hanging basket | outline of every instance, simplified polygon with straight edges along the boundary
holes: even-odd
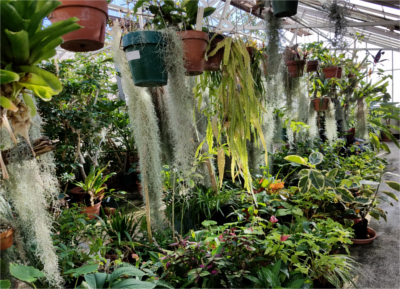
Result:
[[[0,250],[2,251],[7,249],[12,246],[13,242],[13,239],[14,231],[12,228],[6,231],[1,233],[0,236]]]
[[[334,66],[336,67],[328,67],[323,69],[323,73],[324,73],[326,79],[329,79],[334,77],[340,79],[342,76],[342,68],[340,67]]]
[[[168,75],[162,57],[162,50],[165,45],[161,32],[155,31],[136,31],[123,36],[122,45],[127,57],[132,77],[135,85],[141,87],[151,87],[166,86],[168,79]]]
[[[104,47],[105,34],[105,30],[108,17],[108,7],[107,0],[59,0],[63,3],[54,10],[52,14],[48,18],[53,23],[75,17],[79,18],[78,24],[85,27],[69,33],[63,36],[64,43],[60,45],[63,49],[74,52],[85,52],[98,50]]]
[[[275,17],[280,18],[293,16],[297,14],[298,0],[272,0],[273,14]]]
[[[317,60],[311,60],[307,62],[307,72],[313,72],[318,71],[319,65],[319,61]]]
[[[330,100],[331,99],[327,97],[324,97],[315,99],[311,100],[313,101],[315,111],[326,111],[328,108]]]
[[[292,78],[302,77],[304,73],[305,60],[296,60],[294,61],[288,61],[287,60],[286,65],[288,68],[289,76]]]
[[[207,71],[219,71],[220,69],[221,62],[223,58],[224,52],[224,48],[222,48],[217,51],[215,55],[208,57],[208,59],[205,63],[204,70]],[[218,35],[212,40],[208,54],[209,53],[211,53],[216,47],[218,43],[224,39],[224,36],[220,35]],[[209,33],[210,40],[214,35],[215,33]]]
[[[205,60],[204,56],[207,48],[208,42],[208,34],[204,32],[200,31],[192,30],[182,31],[178,33],[182,40],[184,45],[185,55],[185,64],[186,74],[190,76],[194,76],[202,74],[204,71],[205,64]]]

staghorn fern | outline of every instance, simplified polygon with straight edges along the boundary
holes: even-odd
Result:
[[[130,123],[132,127],[140,159],[139,164],[142,176],[142,179],[148,188],[149,200],[144,200],[150,204],[151,212],[152,217],[157,224],[162,224],[163,217],[160,211],[162,203],[161,200],[161,194],[163,189],[162,185],[161,174],[162,167],[161,160],[161,149],[159,129],[157,122],[157,118],[153,102],[151,96],[146,89],[135,86],[132,79],[125,53],[119,47],[119,41],[121,37],[121,33],[118,28],[118,25],[115,25],[112,31],[113,43],[112,47],[114,54],[114,60],[121,71],[123,89],[126,94],[126,98],[129,111]],[[142,195],[145,196],[145,184],[142,187]]]

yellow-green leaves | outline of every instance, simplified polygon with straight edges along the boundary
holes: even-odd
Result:
[[[14,111],[14,112],[18,110],[18,108],[12,103],[10,99],[6,98],[7,97],[0,96],[0,106],[9,110]]]
[[[293,163],[301,165],[307,165],[307,161],[303,158],[299,156],[293,155],[289,155],[291,156],[286,156],[284,159],[292,163]]]
[[[400,192],[400,184],[396,182],[392,181],[385,181],[386,184],[391,188],[395,190]]]
[[[18,74],[14,72],[6,70],[2,70],[1,68],[0,73],[0,83],[1,85],[4,84],[16,81],[18,81],[20,78]]]
[[[25,103],[31,110],[31,117],[33,117],[37,114],[36,107],[31,96],[29,94],[23,93],[23,98]]]
[[[223,178],[225,165],[225,152],[223,148],[221,146],[218,151],[217,160],[218,164],[219,176],[219,186],[221,187],[223,182]]]

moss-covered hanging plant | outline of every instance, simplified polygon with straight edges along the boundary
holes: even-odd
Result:
[[[142,195],[146,197],[146,188],[148,192],[149,199],[144,199],[151,209],[151,215],[156,224],[162,224],[163,217],[160,211],[161,205],[161,195],[162,191],[161,172],[162,168],[161,159],[161,148],[159,130],[157,117],[151,95],[146,89],[135,86],[132,79],[125,53],[119,47],[121,37],[121,33],[115,24],[112,32],[113,44],[114,60],[121,71],[122,83],[123,88],[126,98],[129,111],[130,122],[135,136],[135,140],[138,150],[140,160],[139,164],[143,183],[142,188]]]

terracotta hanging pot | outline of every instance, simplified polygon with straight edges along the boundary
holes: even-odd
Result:
[[[73,197],[73,200],[80,203],[82,202],[84,197],[85,193],[84,189],[80,187],[76,187],[72,189],[71,188],[71,193]]]
[[[352,79],[356,76],[353,74],[349,74],[346,76],[350,79]]]
[[[313,101],[315,111],[326,111],[328,109],[328,105],[329,105],[330,98],[326,97],[322,97],[324,98],[319,98],[311,100]]]
[[[6,231],[1,233],[0,236],[0,251],[5,250],[12,246],[13,242],[13,239],[14,231],[12,228]]]
[[[297,60],[293,61],[288,61],[287,60],[286,65],[288,68],[289,76],[292,78],[302,77],[304,72],[305,60]]]
[[[89,217],[89,219],[93,219],[97,217],[95,215],[101,216],[100,215],[100,209],[102,201],[100,199],[99,202],[93,206],[85,207],[81,211]]]
[[[319,61],[317,60],[311,60],[307,62],[307,72],[313,72],[318,71],[319,65]]]
[[[202,74],[204,72],[205,60],[204,56],[207,48],[208,42],[208,34],[204,32],[200,31],[193,30],[184,31],[178,32],[183,42],[184,48],[185,64],[186,74],[190,76],[194,76]]]
[[[334,66],[336,67],[328,67],[323,69],[323,73],[324,73],[326,79],[332,78],[335,77],[339,79],[342,77],[342,68],[340,67]]]
[[[104,47],[105,34],[105,30],[108,17],[108,7],[107,0],[60,0],[63,5],[58,6],[48,18],[53,23],[75,17],[79,18],[78,24],[85,27],[62,36],[64,43],[60,46],[66,50],[76,52],[85,52],[98,50]]]
[[[204,70],[207,71],[219,71],[220,69],[221,62],[223,58],[224,52],[224,48],[222,48],[218,50],[216,54],[210,57],[208,57],[208,59],[205,63]],[[208,52],[209,53],[210,53],[216,48],[217,44],[225,38],[223,35],[218,35],[214,37],[214,39],[211,38],[213,37],[215,33],[209,33],[210,39],[212,39],[211,41],[210,48]]]

